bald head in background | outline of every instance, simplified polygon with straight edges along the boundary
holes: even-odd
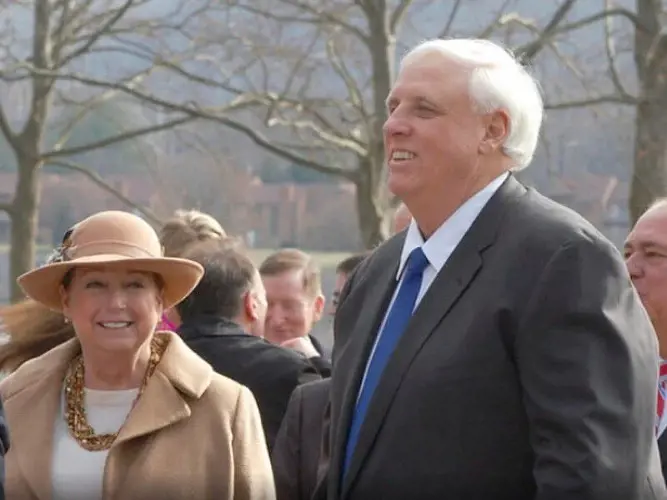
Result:
[[[658,338],[661,358],[667,359],[667,200],[659,200],[648,209],[637,221],[627,238],[624,247],[624,254],[629,273],[633,283],[650,317]]]
[[[402,231],[407,228],[410,223],[412,219],[412,215],[404,203],[401,203],[394,214],[393,225],[392,229],[394,234],[398,233]]]

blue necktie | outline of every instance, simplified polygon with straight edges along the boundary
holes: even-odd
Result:
[[[366,377],[361,388],[353,415],[347,441],[343,469],[343,478],[347,472],[359,435],[362,424],[366,414],[373,394],[379,382],[383,371],[406,327],[412,315],[421,286],[423,272],[429,263],[422,249],[418,247],[412,251],[408,258],[402,281],[394,302],[389,312],[384,326],[381,332],[367,370]]]

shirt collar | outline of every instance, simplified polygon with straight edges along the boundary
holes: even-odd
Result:
[[[431,266],[438,272],[440,271],[453,251],[465,235],[476,219],[480,212],[508,177],[510,173],[506,172],[496,178],[461,205],[425,242],[416,222],[413,217],[407,230],[396,278],[399,279],[404,269],[410,254],[415,248],[421,247]]]

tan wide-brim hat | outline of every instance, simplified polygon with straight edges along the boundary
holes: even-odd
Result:
[[[166,310],[185,299],[196,286],[203,275],[203,268],[198,263],[185,259],[163,257],[163,253],[158,236],[151,226],[140,218],[127,212],[117,211],[105,211],[93,215],[77,224],[66,234],[62,246],[56,250],[55,257],[47,264],[20,276],[17,281],[27,296],[51,309],[58,311],[62,310],[60,288],[67,273],[72,269],[78,267],[145,272],[150,272],[160,276],[163,283],[163,305]]]

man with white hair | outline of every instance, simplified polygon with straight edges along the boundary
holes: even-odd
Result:
[[[388,117],[384,127],[389,189],[404,201],[413,218],[408,229],[381,245],[353,272],[341,294],[335,321],[336,347],[331,392],[330,470],[327,484],[321,484],[316,498],[355,500],[442,500],[642,500],[667,498],[653,431],[658,363],[656,339],[650,323],[632,287],[620,253],[583,218],[521,184],[511,173],[529,165],[535,151],[544,110],[537,83],[507,51],[488,40],[428,40],[405,56],[387,101]]]

